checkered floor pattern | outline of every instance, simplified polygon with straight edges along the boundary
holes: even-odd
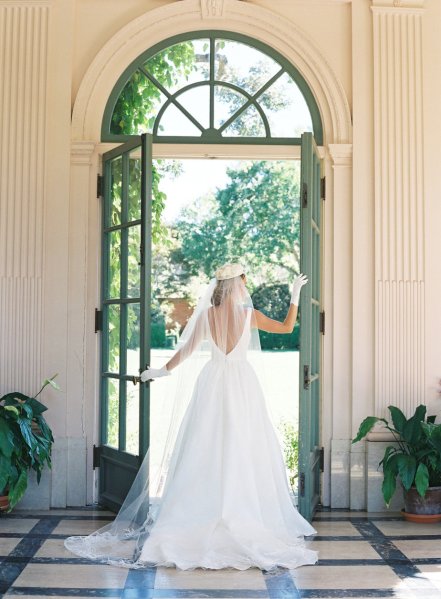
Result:
[[[101,509],[18,512],[0,516],[0,596],[40,597],[121,597],[127,599],[176,599],[180,598],[203,599],[266,599],[395,597],[401,599],[441,599],[441,524],[406,524],[398,514],[376,514],[335,510],[317,512],[314,523],[318,534],[310,544],[320,552],[318,565],[269,573],[254,569],[242,572],[232,570],[183,572],[168,568],[129,571],[105,565],[98,565],[76,557],[64,549],[63,540],[66,536],[89,533],[102,526],[112,518],[112,514]]]

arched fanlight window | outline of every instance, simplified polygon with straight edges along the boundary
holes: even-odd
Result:
[[[319,111],[313,95],[300,73],[278,53],[264,44],[251,38],[225,31],[193,32],[168,39],[148,50],[129,66],[119,79],[108,101],[103,120],[102,141],[124,141],[145,132],[153,132],[155,142],[182,143],[244,143],[277,144],[300,143],[301,132],[312,131],[318,143],[322,144],[322,126]]]

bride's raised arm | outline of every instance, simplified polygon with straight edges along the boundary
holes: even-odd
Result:
[[[308,281],[305,275],[301,274],[294,280],[292,292],[290,306],[283,322],[272,319],[263,314],[260,310],[254,309],[254,327],[267,332],[282,334],[292,333],[297,317],[300,294],[301,289]]]

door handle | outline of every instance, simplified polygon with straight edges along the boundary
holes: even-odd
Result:
[[[308,390],[309,389],[311,380],[310,381],[309,365],[304,365],[303,370],[303,386],[305,390]]]
[[[140,376],[133,376],[131,380],[134,385],[137,385],[138,383],[142,383]],[[146,370],[151,367],[147,364],[146,364],[144,369],[142,368],[138,369],[140,374],[144,371],[142,370]],[[145,381],[148,382],[152,382],[150,381]]]

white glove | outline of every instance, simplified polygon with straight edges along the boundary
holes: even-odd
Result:
[[[145,382],[156,379],[162,377],[171,375],[170,371],[167,370],[165,366],[160,369],[149,368],[145,370],[141,373],[140,378],[141,382]]]
[[[293,284],[291,299],[291,304],[299,305],[299,301],[301,289],[308,281],[306,275],[301,274],[295,278]]]

